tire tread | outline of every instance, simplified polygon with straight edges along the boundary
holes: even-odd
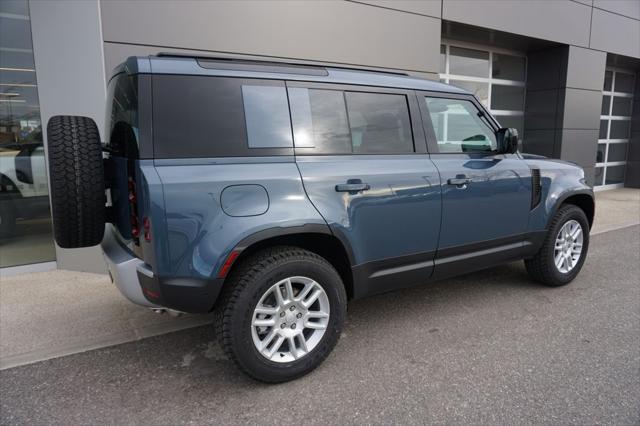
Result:
[[[105,198],[104,168],[99,133],[95,122],[88,117],[72,116],[53,116],[47,124],[50,188],[54,234],[57,243],[63,248],[74,248],[94,246],[100,243],[103,236],[106,213]]]
[[[255,375],[240,362],[233,348],[233,335],[231,328],[233,312],[238,306],[238,300],[243,292],[262,275],[264,271],[279,264],[295,260],[305,260],[319,263],[332,269],[334,267],[322,257],[305,249],[293,246],[274,246],[257,252],[244,259],[231,273],[226,281],[215,310],[215,319],[214,323],[215,333],[219,343],[227,357],[239,368],[251,377],[257,380],[270,383],[275,383],[284,381],[278,378],[269,378]],[[322,362],[331,351],[337,342],[335,338],[328,350],[315,354],[308,354],[316,356],[314,368]],[[285,380],[291,380],[308,373],[311,369],[293,377],[289,377]]]
[[[580,270],[586,256],[588,248],[589,230],[587,219],[583,211],[577,206],[570,204],[565,204],[560,207],[552,219],[543,243],[536,255],[529,259],[525,259],[525,266],[528,273],[534,280],[548,286],[561,286],[567,284],[572,281]],[[584,236],[583,250],[580,262],[569,274],[566,279],[559,279],[554,262],[549,260],[550,252],[552,259],[555,246],[555,242],[558,226],[565,222],[568,216],[580,215]]]

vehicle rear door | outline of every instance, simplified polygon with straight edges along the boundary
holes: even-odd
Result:
[[[354,288],[356,297],[425,282],[431,274],[440,225],[440,193],[438,173],[427,154],[415,93],[410,91],[308,83],[287,82],[294,136],[296,160],[308,197],[335,233],[351,251],[356,281],[364,284]]]
[[[531,173],[527,164],[517,154],[505,154],[497,152],[496,133],[498,127],[472,96],[431,93],[420,93],[418,100],[422,111],[431,159],[439,171],[442,191],[442,225],[436,262],[436,276],[441,277],[481,268],[490,264],[517,258],[522,254],[531,203]]]

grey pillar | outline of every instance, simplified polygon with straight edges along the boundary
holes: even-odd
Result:
[[[525,111],[525,137],[524,152],[530,152],[575,162],[584,168],[589,183],[593,184],[602,97],[602,90],[606,61],[606,53],[574,46],[562,46],[535,52],[529,55],[527,89]]]
[[[593,186],[600,121],[602,94],[606,63],[606,52],[571,46],[568,49],[566,81],[562,106],[562,126],[559,132],[560,142],[560,158],[575,162],[584,168],[588,183]]]
[[[106,90],[102,48],[103,44],[100,28],[100,14],[98,0],[76,1],[42,1],[30,0],[30,9],[34,54],[38,84],[38,90],[43,128],[53,115],[79,115],[93,118],[104,136]],[[66,250],[56,246],[56,255],[59,268],[95,272],[107,272],[98,247],[83,249]],[[45,150],[47,145],[46,135],[44,135]]]

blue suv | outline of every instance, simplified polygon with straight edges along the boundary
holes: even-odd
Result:
[[[580,166],[518,152],[517,130],[503,128],[472,94],[455,87],[400,74],[332,67],[160,54],[152,57],[132,57],[116,69],[109,82],[105,144],[91,118],[59,115],[49,121],[47,131],[53,219],[57,244],[68,249],[101,244],[113,282],[128,299],[140,305],[192,313],[216,311],[216,333],[227,355],[250,376],[266,382],[281,382],[299,377],[319,365],[336,344],[344,324],[347,301],[523,259],[532,278],[551,287],[567,284],[577,276],[586,258],[594,212],[593,193]]]

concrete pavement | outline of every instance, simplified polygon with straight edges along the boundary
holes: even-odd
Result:
[[[252,381],[237,371],[216,345],[211,326],[199,327],[120,345],[0,371],[0,423],[5,424],[281,424],[292,423],[319,424],[617,424],[640,424],[640,225],[594,236],[585,268],[574,282],[562,288],[546,288],[530,281],[521,262],[415,288],[350,303],[345,332],[332,355],[314,373],[288,384],[269,386]]]
[[[640,223],[640,190],[629,188],[621,188],[619,189],[596,192],[596,213],[594,222],[594,226],[591,232],[592,235],[626,227]]]

